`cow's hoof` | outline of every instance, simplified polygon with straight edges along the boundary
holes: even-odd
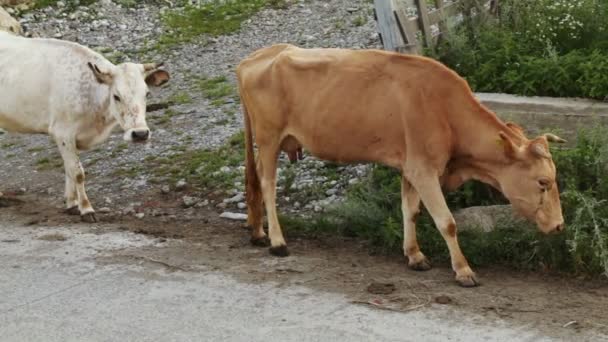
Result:
[[[253,246],[262,247],[268,247],[270,244],[270,242],[267,236],[263,236],[265,237],[255,238],[257,237],[251,237],[250,241]]]
[[[286,245],[279,245],[281,246],[271,247],[269,248],[270,254],[280,257],[285,257],[289,256],[289,252]]]
[[[463,275],[461,276],[457,275],[455,279],[461,287],[466,287],[466,288],[479,286],[481,284],[480,283],[477,279],[475,274],[466,274],[468,275]]]
[[[65,210],[65,213],[69,215],[80,215],[80,209],[79,211],[78,206],[74,206]]]
[[[83,222],[90,223],[96,223],[97,221],[95,214],[96,213],[86,213],[88,214],[81,215],[81,219]]]
[[[412,262],[408,263],[408,267],[413,270],[418,271],[427,271],[431,269],[432,267],[431,263],[427,260],[429,259],[424,258],[416,262]]]

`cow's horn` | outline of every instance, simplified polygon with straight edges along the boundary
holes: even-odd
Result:
[[[564,143],[568,142],[556,135],[549,133],[547,133],[543,135],[547,140],[549,142]]]

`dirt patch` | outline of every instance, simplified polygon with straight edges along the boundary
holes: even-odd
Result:
[[[59,233],[53,233],[49,234],[46,234],[38,237],[39,240],[50,241],[66,241],[67,239],[68,238],[64,235]]]
[[[5,208],[15,206],[22,204],[23,204],[23,201],[19,199],[14,197],[4,196],[0,196],[0,208]]]
[[[558,337],[570,336],[577,331],[594,331],[608,335],[606,316],[608,304],[608,283],[604,281],[561,277],[538,273],[518,272],[497,268],[476,269],[484,285],[470,290],[456,286],[450,265],[439,265],[426,273],[409,270],[403,257],[398,255],[370,255],[369,250],[363,242],[348,238],[336,237],[317,239],[287,236],[291,257],[281,258],[270,256],[267,249],[250,246],[248,230],[239,223],[219,219],[217,212],[203,209],[197,210],[195,217],[179,216],[179,204],[175,203],[177,216],[147,216],[143,219],[119,215],[100,215],[101,221],[94,225],[96,234],[103,234],[111,231],[124,230],[156,237],[165,247],[152,246],[119,250],[112,255],[97,258],[98,264],[136,263],[147,269],[160,269],[170,272],[196,272],[219,271],[247,283],[269,282],[281,287],[297,285],[344,295],[353,303],[385,310],[404,312],[432,307],[445,309],[446,317],[454,319],[454,310],[458,310],[458,315],[467,314],[492,321],[498,318],[517,325],[533,326],[549,336]],[[63,214],[58,208],[49,206],[44,198],[30,196],[19,206],[0,209],[0,222],[13,221],[23,223],[37,219],[45,222],[45,226],[62,225],[79,222],[79,218]]]

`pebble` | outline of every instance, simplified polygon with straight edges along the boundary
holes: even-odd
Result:
[[[106,214],[111,212],[111,209],[108,207],[102,207],[97,210],[97,212],[101,213]]]
[[[247,208],[247,204],[243,202],[241,202],[237,204],[238,209],[245,209]]]
[[[223,212],[220,216],[220,218],[230,219],[231,220],[246,221],[247,219],[247,214],[239,213],[227,212]]]
[[[161,193],[166,194],[168,194],[170,191],[170,186],[168,185],[163,185],[161,188]]]
[[[144,213],[138,213],[134,215],[136,216],[135,217],[139,219],[143,219],[145,215]]]
[[[199,199],[195,197],[189,196],[183,196],[182,199],[183,204],[185,208],[191,207],[200,201],[199,200]]]
[[[176,183],[175,187],[177,191],[181,191],[185,189],[187,186],[188,185],[185,179],[181,179]]]
[[[239,193],[234,196],[223,200],[223,203],[235,203],[242,202],[245,198],[244,194],[243,193]]]

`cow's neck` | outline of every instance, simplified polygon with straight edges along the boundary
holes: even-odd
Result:
[[[448,166],[448,175],[457,180],[455,183],[463,182],[471,179],[475,179],[491,185],[499,189],[498,174],[510,161],[505,154],[503,142],[500,137],[500,132],[504,133],[517,145],[524,144],[524,138],[512,130],[493,113],[478,103],[462,120],[460,125],[456,124],[457,146]]]

